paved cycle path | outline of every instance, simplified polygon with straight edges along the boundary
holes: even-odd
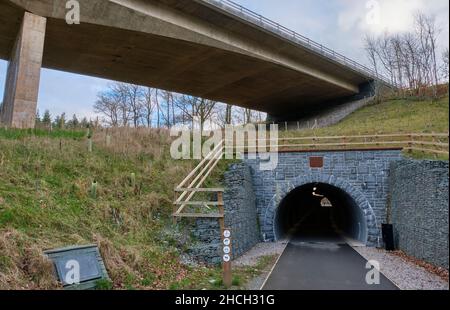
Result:
[[[391,281],[380,273],[380,284],[376,285],[368,285],[366,282],[366,276],[369,271],[366,267],[367,261],[357,252],[352,247],[347,244],[336,234],[332,232],[323,235],[311,237],[301,232],[297,232],[292,238],[263,287],[262,290],[394,290],[398,289]]]

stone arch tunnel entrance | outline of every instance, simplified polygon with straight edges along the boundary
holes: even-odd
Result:
[[[303,240],[314,241],[340,240],[343,236],[365,244],[367,241],[367,225],[364,212],[352,196],[342,189],[332,185],[324,183],[309,183],[300,186],[289,192],[281,201],[275,213],[274,220],[274,226],[275,238],[279,240],[291,236],[299,237]]]

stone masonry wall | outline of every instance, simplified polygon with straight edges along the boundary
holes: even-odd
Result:
[[[260,241],[260,233],[256,208],[256,199],[253,188],[251,175],[249,167],[243,163],[239,163],[230,166],[224,177],[225,186],[224,199],[225,224],[226,228],[230,228],[232,232],[232,258],[234,259],[240,256],[250,249]],[[198,219],[195,223],[193,233],[196,238],[199,242],[191,249],[193,255],[198,260],[208,264],[217,264],[221,262],[221,241],[219,220],[215,219]]]
[[[390,164],[402,159],[401,150],[361,150],[359,151],[335,151],[279,153],[278,167],[272,171],[263,171],[259,169],[260,159],[254,159],[244,158],[243,163],[232,165],[225,174],[225,191],[224,195],[225,209],[225,225],[233,230],[233,257],[235,258],[243,254],[260,240],[271,241],[275,239],[274,228],[274,215],[280,202],[290,191],[299,186],[316,182],[329,184],[338,187],[350,195],[360,207],[366,219],[368,231],[367,246],[381,246],[381,224],[387,222],[387,206],[389,187],[389,174]],[[200,242],[192,251],[197,258],[209,264],[221,263],[221,246],[219,222],[215,219],[198,219],[193,232]],[[309,157],[323,157],[324,163],[323,168],[310,168]]]
[[[368,223],[369,232],[368,245],[374,246],[380,245],[381,235],[381,224],[386,222],[386,210],[389,182],[389,169],[391,162],[399,161],[402,157],[400,150],[368,150],[364,151],[300,152],[279,153],[279,160],[278,167],[272,171],[263,171],[259,170],[260,159],[244,159],[251,169],[256,198],[256,205],[264,239],[268,241],[275,239],[273,218],[280,201],[294,188],[305,184],[318,182],[330,184],[342,189],[352,196],[364,212]],[[309,158],[314,156],[324,157],[324,168],[310,168]]]
[[[449,268],[448,236],[449,230],[449,163],[442,161],[429,161],[403,160],[392,164],[391,171],[391,221],[393,225],[396,247],[410,255],[441,267]]]
[[[224,195],[225,211],[225,226],[231,228],[233,236],[233,244],[232,248],[233,258],[239,257],[258,243],[261,239],[260,231],[256,207],[256,197],[254,192],[250,168],[244,163],[238,163],[230,166],[228,170],[225,174],[225,191]]]
[[[220,249],[221,245],[220,226],[218,219],[212,219],[206,218],[204,219],[197,219],[194,224],[192,229],[192,233],[198,242],[189,249],[191,253],[197,261],[210,265],[215,265],[221,263]]]

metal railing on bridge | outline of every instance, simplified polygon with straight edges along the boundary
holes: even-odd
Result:
[[[254,12],[230,0],[199,0],[197,1],[205,2],[234,16],[251,23],[263,29],[299,45],[315,53],[328,58],[357,72],[373,79],[382,81],[388,85],[392,85],[392,82],[387,78],[367,67],[341,54],[294,31],[257,13]]]

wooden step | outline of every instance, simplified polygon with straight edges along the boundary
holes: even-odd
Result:
[[[207,214],[189,213],[182,213],[176,214],[177,213],[173,214],[174,217],[189,218],[223,218],[224,216],[220,214],[216,213]]]

